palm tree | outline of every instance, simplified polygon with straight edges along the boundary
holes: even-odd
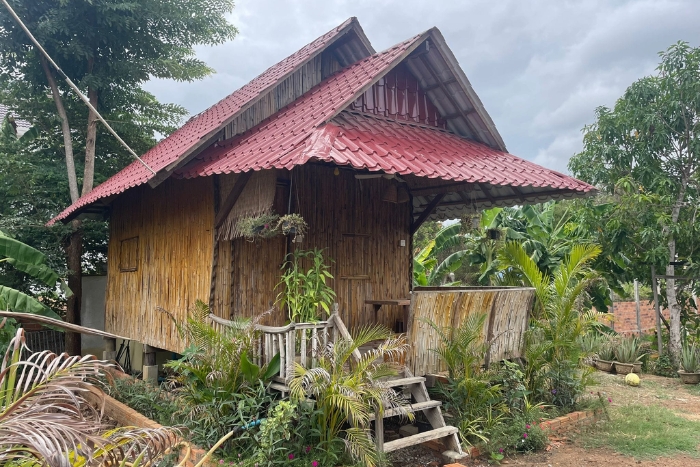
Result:
[[[321,446],[327,446],[339,437],[343,435],[347,452],[363,465],[374,467],[379,460],[370,433],[371,415],[383,416],[385,408],[402,408],[407,403],[400,394],[383,384],[380,379],[398,375],[397,366],[393,362],[409,348],[403,336],[395,336],[386,328],[379,326],[362,328],[353,338],[341,338],[320,351],[316,368],[307,369],[295,362],[292,380],[289,384],[292,399],[302,402],[308,398],[315,399],[316,409],[315,427],[320,431]],[[378,340],[384,341],[373,349],[366,352],[357,360],[352,360],[361,347]],[[412,414],[406,411],[406,416],[412,420]]]
[[[530,329],[526,337],[526,379],[530,390],[544,391],[547,387],[554,394],[568,388],[556,387],[563,384],[562,378],[573,376],[579,381],[572,381],[571,384],[585,384],[586,372],[575,369],[584,356],[578,340],[597,325],[595,311],[585,310],[582,302],[587,290],[598,278],[598,274],[589,267],[589,263],[599,255],[602,250],[596,245],[584,244],[572,246],[570,252],[559,266],[554,269],[551,275],[542,272],[535,261],[520,243],[508,242],[504,247],[499,258],[501,268],[510,270],[510,274],[502,279],[513,285],[514,281],[534,288],[536,299]],[[568,375],[559,374],[566,369]]]
[[[152,466],[179,443],[177,431],[168,428],[156,429],[119,428],[108,430],[102,419],[102,412],[88,403],[86,396],[92,386],[100,385],[99,379],[111,365],[92,356],[80,356],[56,355],[48,351],[33,353],[24,361],[20,357],[28,350],[25,345],[24,331],[20,327],[11,342],[0,368],[0,464],[4,465],[76,467],[111,465]]]

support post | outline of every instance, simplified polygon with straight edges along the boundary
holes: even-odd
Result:
[[[150,383],[154,385],[158,385],[158,366],[156,363],[156,348],[148,345],[144,344],[143,349],[143,380]]]
[[[640,306],[639,287],[639,283],[637,279],[634,279],[634,291],[636,310],[636,321],[638,334],[640,337],[642,333],[641,324],[641,313]]]
[[[112,361],[116,360],[117,355],[116,346],[116,339],[112,338],[108,338],[104,337],[104,347],[102,359],[108,361]]]
[[[659,356],[663,355],[663,346],[661,328],[661,315],[659,302],[658,295],[658,282],[657,277],[655,271],[655,267],[656,266],[652,265],[652,288],[655,307],[656,315],[656,321],[657,341]]]

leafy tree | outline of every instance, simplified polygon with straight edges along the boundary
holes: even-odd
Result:
[[[150,77],[186,80],[200,79],[213,71],[195,57],[194,45],[221,43],[234,37],[236,29],[226,21],[225,15],[233,9],[233,0],[177,0],[128,2],[123,0],[70,0],[59,2],[44,0],[29,2],[15,0],[10,2],[15,11],[61,68],[87,95],[92,105],[113,122],[116,130],[141,141],[153,141],[154,130],[167,135],[184,111],[179,107],[160,104],[153,96],[141,88]],[[5,10],[0,10],[0,84],[4,100],[22,118],[51,130],[47,146],[53,149],[52,160],[62,151],[66,169],[64,179],[71,202],[90,192],[97,181],[95,164],[102,165],[101,171],[106,177],[125,165],[125,150],[114,147],[112,138],[100,134],[95,113],[86,109],[76,98]],[[66,320],[79,324],[84,232],[81,223],[75,220],[64,242],[70,275],[69,284],[75,293],[68,302]],[[79,334],[67,333],[66,350],[78,354],[80,348]],[[56,109],[49,112],[47,96],[51,96]]]
[[[675,269],[672,263],[680,259],[691,258],[694,253],[695,215],[698,205],[698,169],[700,162],[700,48],[693,48],[684,42],[679,42],[660,54],[661,62],[655,75],[642,78],[630,86],[612,109],[601,107],[596,110],[597,122],[584,128],[584,150],[570,161],[570,168],[576,176],[599,186],[615,203],[614,215],[607,219],[606,228],[626,231],[627,256],[632,260],[648,266],[654,264],[668,275],[674,275]],[[670,331],[669,352],[677,363],[681,347],[681,306],[676,281],[667,279],[665,293],[670,311]]]

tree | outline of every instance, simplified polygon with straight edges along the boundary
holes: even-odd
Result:
[[[686,42],[679,42],[660,54],[661,62],[655,75],[643,78],[632,84],[612,109],[601,107],[596,110],[596,122],[584,128],[584,150],[570,161],[570,168],[576,176],[597,185],[617,202],[614,227],[625,227],[628,232],[629,257],[648,265],[664,267],[668,276],[674,275],[674,262],[688,255],[693,240],[695,212],[698,206],[698,168],[700,164],[700,48],[691,48]],[[681,309],[675,280],[666,280],[666,297],[670,311],[670,331],[669,350],[672,358],[677,362],[681,347]]]
[[[436,233],[434,239],[428,241],[425,247],[417,253],[413,260],[413,285],[424,286],[455,285],[459,285],[461,281],[455,281],[444,283],[447,276],[460,268],[463,259],[467,252],[461,248],[463,241],[460,223],[455,223],[442,229]],[[449,254],[444,259],[440,257],[445,252]]]
[[[10,3],[19,16],[61,68],[87,95],[92,105],[100,111],[139,126],[141,118],[159,112],[161,121],[167,121],[169,116],[181,114],[179,107],[161,105],[140,87],[151,77],[184,80],[200,79],[213,71],[196,57],[193,46],[200,44],[217,44],[233,38],[237,30],[224,18],[233,8],[233,0],[150,0],[135,2],[120,0],[70,0],[59,2],[44,0],[29,2],[15,0]],[[35,49],[27,36],[3,9],[0,15],[0,77],[4,95],[19,116],[33,122],[46,117],[46,96],[50,95],[55,105],[66,168],[66,178],[71,202],[90,192],[94,187],[99,132],[96,114],[82,106],[42,55]],[[79,325],[83,247],[83,233],[80,222],[75,220],[65,242],[70,287],[75,293],[68,303],[65,320]],[[80,353],[79,334],[67,333],[66,349],[71,353]],[[82,109],[75,119],[69,110]],[[76,158],[76,146],[81,148],[82,158]],[[141,109],[134,107],[135,101],[143,104]],[[82,179],[77,176],[82,165]]]

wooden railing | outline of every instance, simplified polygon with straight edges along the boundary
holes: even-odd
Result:
[[[315,368],[321,351],[330,343],[335,344],[339,338],[352,339],[346,327],[338,314],[336,305],[333,312],[327,321],[323,321],[312,323],[293,323],[279,327],[256,325],[254,329],[260,333],[256,338],[254,361],[257,365],[269,364],[276,354],[280,353],[280,370],[276,380],[285,382],[291,378],[295,361],[307,369]],[[231,327],[237,323],[210,314],[209,318],[214,328]],[[361,357],[358,349],[353,352],[353,356],[357,361]]]

